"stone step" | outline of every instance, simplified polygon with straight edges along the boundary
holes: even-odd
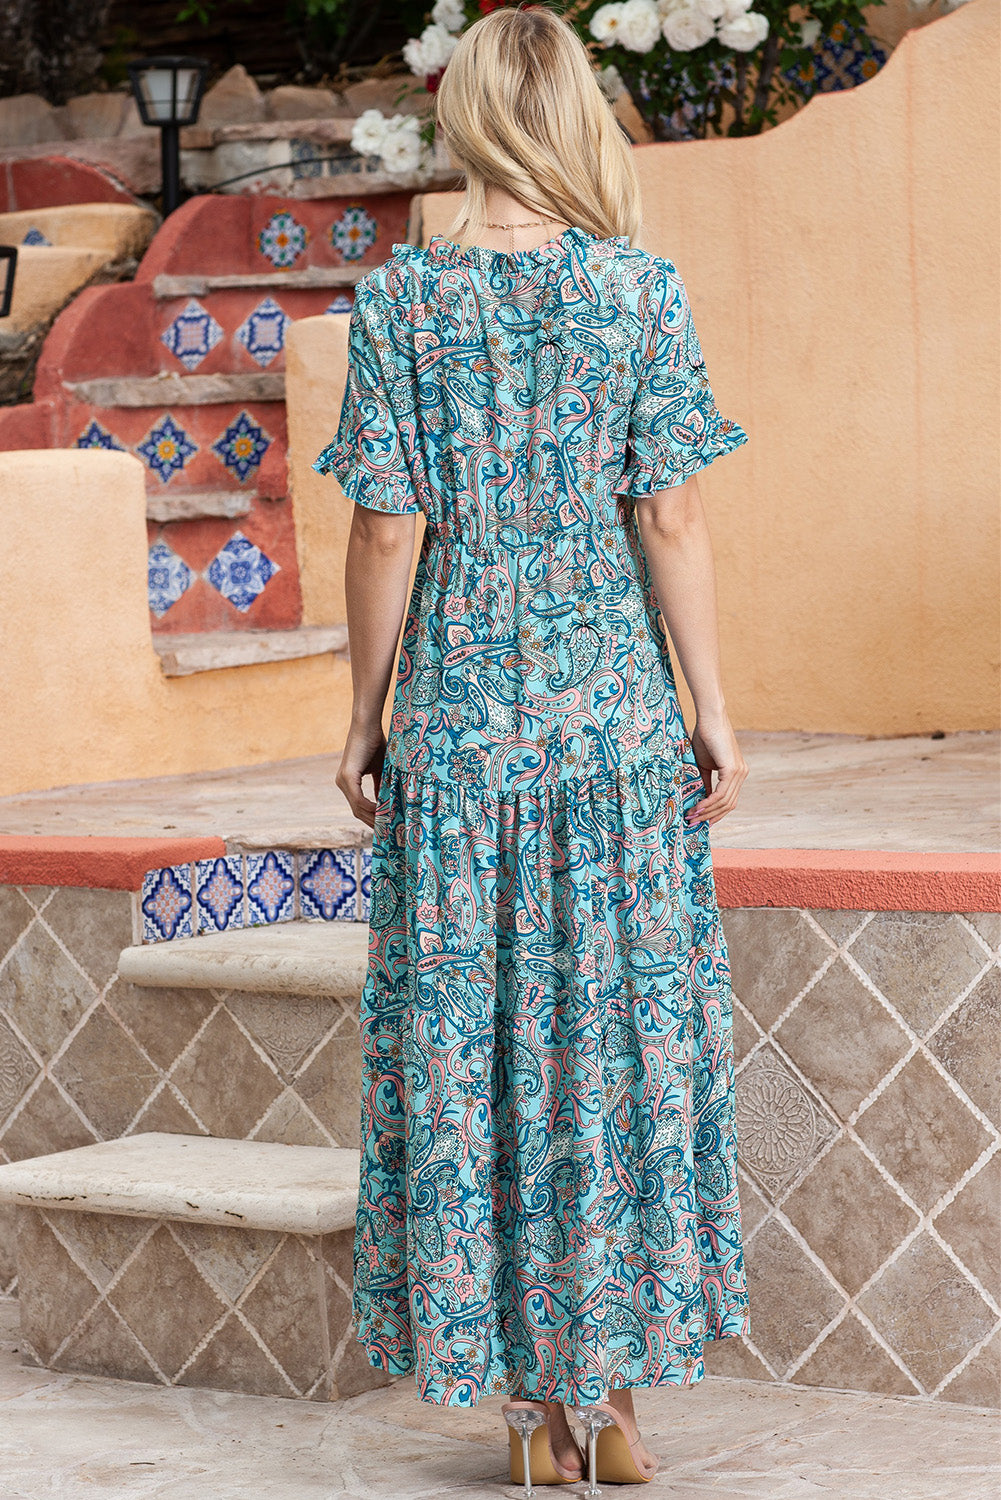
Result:
[[[222,488],[218,489],[176,490],[163,493],[147,489],[146,514],[148,520],[160,523],[198,519],[210,517],[232,519],[250,515],[259,496],[257,490],[247,489]]]
[[[0,1165],[0,1202],[22,1206],[219,1225],[313,1235],[331,1233],[353,1225],[358,1187],[359,1153],[349,1149],[147,1132]]]
[[[140,986],[173,989],[213,989],[273,995],[318,996],[356,1003],[365,981],[368,959],[369,924],[361,921],[314,921],[279,922],[268,926],[235,929],[129,947],[120,953],[118,976]]]
[[[154,636],[153,640],[165,677],[176,677],[240,666],[298,659],[328,653],[346,652],[348,643],[346,625],[301,627],[284,631],[215,632],[203,634],[182,634]]]
[[[220,373],[205,375],[184,375],[174,372],[164,372],[153,376],[98,378],[65,384],[65,389],[78,401],[91,406],[109,408],[134,408],[282,402],[285,398],[285,373]]]
[[[211,292],[246,288],[276,290],[351,287],[373,267],[363,263],[332,267],[307,267],[297,271],[255,272],[210,275],[192,274],[159,274],[152,279],[153,296],[158,300],[186,297],[203,297]]]

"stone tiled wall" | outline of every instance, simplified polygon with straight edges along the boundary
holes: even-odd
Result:
[[[999,1405],[1001,1302],[998,1013],[1001,1008],[1001,915],[731,908],[722,913],[733,973],[738,1153],[751,1312],[750,1334],[705,1346],[709,1372]],[[133,896],[122,892],[0,887],[0,1155],[8,1161],[147,1129],[310,1144],[356,1145],[360,1095],[357,1014],[337,1002],[203,991],[140,990],[116,977],[117,954],[133,941]],[[12,1215],[0,1222],[0,1279],[7,1295],[15,1292]]]
[[[709,1371],[824,1386],[927,1396],[985,1406],[1001,1405],[1001,1247],[998,1230],[1001,1201],[999,1034],[1001,915],[731,908],[722,913],[733,977],[738,1159],[751,1313],[750,1335],[706,1346]]]
[[[144,989],[117,977],[118,954],[133,941],[133,896],[126,892],[0,886],[0,1159],[11,1161],[143,1131],[163,1131],[296,1144],[358,1146],[361,1086],[357,1009],[333,999],[179,989]],[[13,1212],[0,1208],[0,1290],[9,1294],[15,1289]]]

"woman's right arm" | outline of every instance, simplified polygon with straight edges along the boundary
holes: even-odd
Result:
[[[707,795],[688,811],[687,819],[690,824],[703,819],[711,825],[733,809],[748,771],[725,706],[721,671],[715,562],[708,524],[696,476],[692,475],[679,485],[637,497],[635,502],[638,527],[656,596],[698,715],[690,738]],[[716,788],[712,788],[712,770],[718,773]]]

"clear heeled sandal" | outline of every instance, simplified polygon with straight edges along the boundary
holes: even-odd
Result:
[[[515,1400],[502,1406],[502,1413],[508,1425],[510,1440],[510,1475],[512,1484],[524,1484],[524,1500],[539,1500],[534,1485],[566,1485],[580,1482],[583,1474],[579,1471],[571,1472],[558,1462],[552,1450],[548,1409],[543,1401]]]
[[[607,1403],[575,1407],[575,1414],[587,1433],[587,1471],[588,1487],[583,1493],[583,1500],[599,1500],[602,1494],[598,1481],[620,1484],[649,1482],[658,1470],[659,1460],[654,1459],[652,1464],[644,1462],[638,1453],[639,1439],[631,1440],[619,1413]]]

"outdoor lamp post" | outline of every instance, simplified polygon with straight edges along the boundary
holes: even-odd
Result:
[[[127,70],[143,124],[160,127],[161,135],[161,170],[163,212],[165,217],[178,208],[180,187],[179,128],[196,122],[209,63],[200,58],[163,56],[130,63]]]
[[[13,246],[0,245],[0,273],[3,277],[0,281],[0,319],[9,316],[11,310],[17,258],[17,249]]]

